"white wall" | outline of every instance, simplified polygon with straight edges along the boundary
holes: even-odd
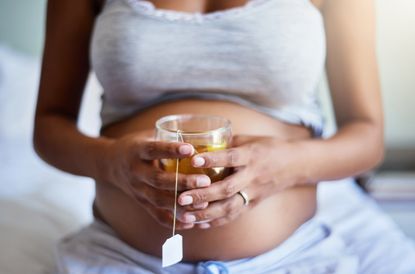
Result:
[[[43,38],[43,29],[45,13],[46,0],[0,0],[0,43],[6,43],[10,46],[31,54],[40,56]]]
[[[385,115],[385,125],[386,145],[390,148],[400,148],[415,147],[415,0],[377,0],[377,50],[379,69],[382,88],[382,92]],[[333,129],[334,123],[326,79],[321,82],[321,98],[329,130]]]
[[[386,119],[386,141],[389,146],[415,146],[415,0],[377,0],[378,28],[378,55]]]

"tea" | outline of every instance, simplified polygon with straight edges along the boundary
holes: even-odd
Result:
[[[229,173],[229,168],[220,167],[208,168],[196,168],[192,166],[191,162],[191,158],[185,158],[183,159],[179,159],[179,165],[178,172],[184,174],[205,174],[210,177],[211,181],[214,182],[219,181],[226,177]],[[226,149],[227,145],[224,141],[223,143],[219,144],[197,145],[193,145],[195,149],[195,154],[200,153],[217,151]],[[168,172],[176,172],[176,167],[177,159],[161,159],[161,168]]]

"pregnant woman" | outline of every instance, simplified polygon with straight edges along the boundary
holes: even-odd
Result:
[[[44,160],[62,170],[95,179],[94,223],[75,234],[64,239],[56,250],[60,273],[381,273],[380,263],[388,260],[386,251],[372,250],[359,254],[348,247],[354,245],[337,237],[316,216],[316,189],[319,182],[349,177],[371,169],[381,161],[383,150],[383,120],[375,53],[374,3],[370,0],[156,0],[48,0],[46,38],[34,136],[35,149]],[[222,151],[193,154],[194,149],[189,143],[157,141],[153,139],[155,122],[163,116],[183,113],[223,116],[231,121],[233,134],[232,147]],[[195,167],[231,167],[234,173],[213,184],[206,175],[180,174],[177,227],[184,239],[184,261],[168,268],[161,268],[161,245],[171,235],[175,177],[151,163],[162,158],[190,158]],[[102,122],[101,135],[96,138],[85,136],[77,128],[77,120],[85,82],[92,69],[103,87]],[[336,135],[322,139],[322,119],[317,101],[316,86],[326,65],[338,129]],[[395,270],[411,272],[407,262],[414,253],[407,252],[392,263]],[[398,249],[400,242],[391,242],[388,250]],[[349,231],[358,235],[359,230]]]

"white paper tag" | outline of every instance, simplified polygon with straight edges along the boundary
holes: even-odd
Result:
[[[167,239],[163,245],[162,248],[162,267],[167,267],[175,264],[181,261],[183,257],[183,239],[181,235],[177,234],[172,237]]]

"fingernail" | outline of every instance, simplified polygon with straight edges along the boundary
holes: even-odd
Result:
[[[193,160],[193,164],[195,167],[199,167],[204,165],[205,163],[205,159],[201,157],[194,157]]]
[[[203,209],[207,207],[208,206],[208,202],[203,202],[205,203],[193,205],[193,208],[196,209]]]
[[[192,146],[188,145],[181,145],[179,148],[179,153],[183,155],[193,154],[192,153],[193,149]]]
[[[209,186],[211,182],[210,183],[210,178],[207,176],[199,176],[198,178],[197,176],[196,182],[196,186],[199,187],[205,187]]]
[[[192,223],[196,221],[196,217],[195,216],[191,214],[188,214],[184,216],[184,222],[187,223]]]
[[[211,227],[209,223],[201,223],[203,224],[199,224],[199,228],[203,229],[207,229]]]
[[[185,205],[189,205],[193,203],[193,199],[192,196],[184,196],[179,199],[179,203],[183,206]]]

